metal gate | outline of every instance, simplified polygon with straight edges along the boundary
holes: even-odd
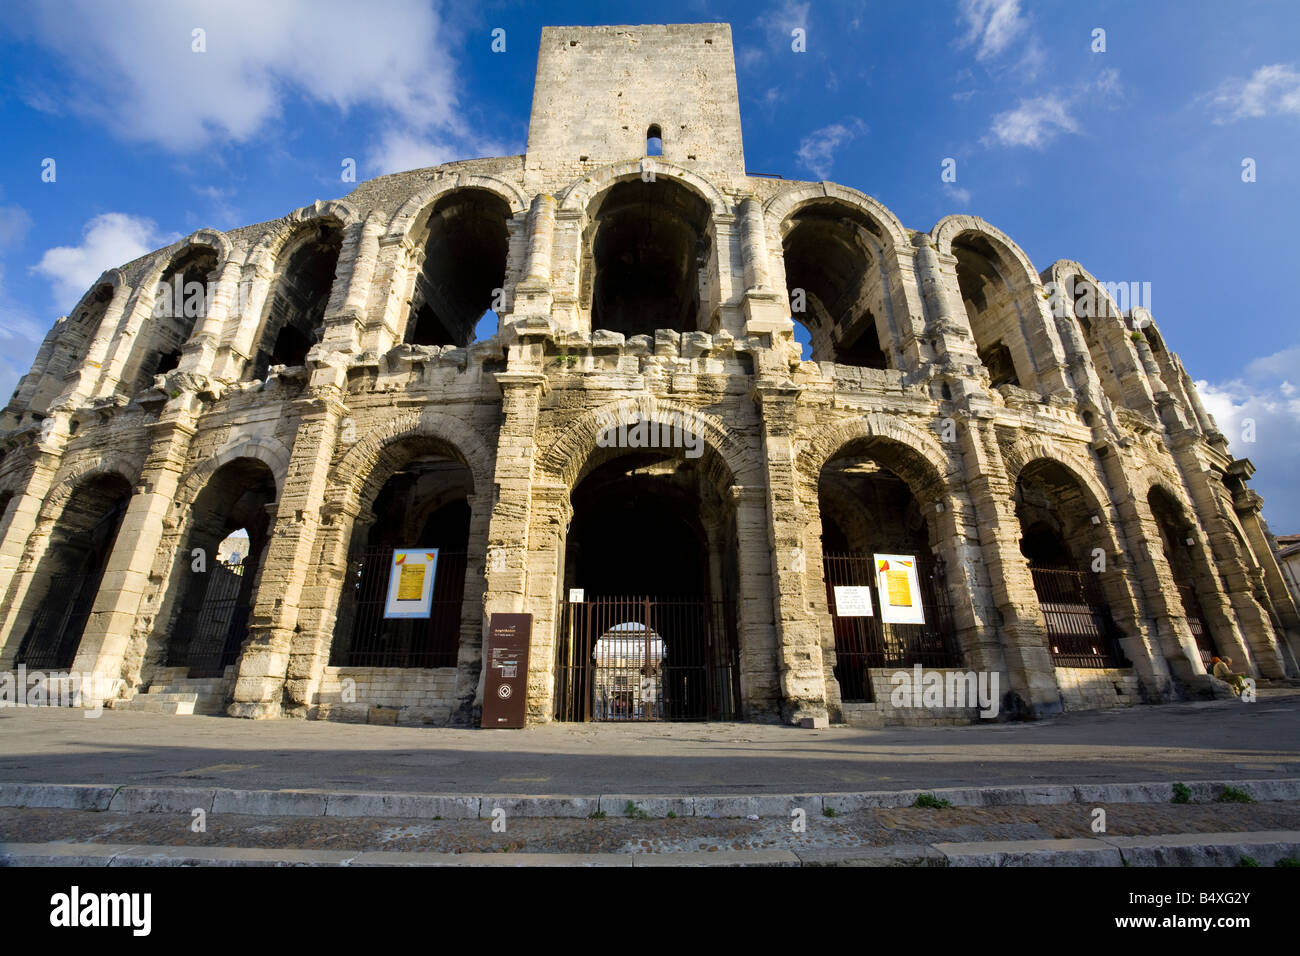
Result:
[[[1097,575],[1069,569],[1045,568],[1031,566],[1030,570],[1036,594],[1046,622],[1049,644],[1055,667],[1110,668],[1131,666],[1119,644],[1120,633],[1102,594]]]
[[[245,573],[252,573],[247,562],[232,566],[217,562],[208,569],[206,586],[201,604],[193,616],[192,630],[188,642],[169,641],[168,667],[189,667],[189,676],[193,678],[221,677],[227,667],[236,663],[240,649],[248,631],[248,623],[251,610],[251,598],[245,586]],[[184,631],[188,615],[184,615],[177,622],[177,631]]]
[[[1211,661],[1213,657],[1219,656],[1217,647],[1204,616],[1194,585],[1181,583],[1178,588],[1185,617],[1196,644],[1202,662],[1207,672],[1212,670]]]
[[[582,602],[564,604],[557,648],[556,719],[571,721],[647,721],[736,720],[740,714],[739,667],[734,603],[704,599],[660,599],[630,595],[626,597],[591,597]]]
[[[872,555],[849,552],[824,554],[824,577],[836,648],[834,674],[840,685],[841,699],[846,702],[872,702],[873,696],[867,672],[869,668],[908,667],[918,663],[933,668],[960,666],[960,659],[953,633],[951,610],[941,577],[932,562],[919,556],[917,566],[925,624],[883,623],[877,615],[842,617],[837,614],[834,589],[837,585],[871,588],[873,608],[881,607],[875,578]]]
[[[21,643],[16,662],[33,669],[48,670],[63,670],[72,666],[87,621],[97,595],[103,572],[103,567],[91,572],[58,574],[51,575],[45,597],[41,602]]]

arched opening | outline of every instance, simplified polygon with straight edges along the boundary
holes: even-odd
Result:
[[[1016,513],[1021,527],[1020,549],[1029,566],[1037,599],[1045,620],[1052,657],[1056,666],[1100,668],[1129,666],[1119,642],[1122,635],[1114,621],[1105,592],[1108,556],[1100,529],[1099,506],[1068,467],[1047,459],[1038,459],[1025,466],[1017,480],[1015,492]]]
[[[979,358],[989,373],[991,387],[1011,385],[1028,389],[1035,389],[1034,365],[1023,330],[1021,311],[1017,299],[1017,284],[1011,280],[1012,273],[1005,257],[985,235],[969,232],[957,236],[952,243],[952,251],[957,260],[957,279]]]
[[[63,325],[51,355],[30,402],[30,412],[40,415],[48,414],[50,405],[68,385],[66,377],[82,365],[114,295],[114,287],[106,283],[101,283],[92,289],[81,301]]]
[[[1081,276],[1071,276],[1069,281],[1073,283],[1073,309],[1084,341],[1105,393],[1112,403],[1123,406],[1125,400],[1120,381],[1111,357],[1110,349],[1103,334],[1106,325],[1121,321],[1106,294],[1093,283]]]
[[[178,367],[183,348],[199,319],[207,314],[218,262],[217,252],[210,247],[199,245],[191,247],[174,258],[162,274],[155,292],[154,306],[132,350],[131,358],[121,380],[132,395],[152,386],[155,377]]]
[[[503,199],[485,190],[469,188],[455,191],[439,200],[430,212],[423,252],[423,266],[416,279],[406,331],[406,343],[416,345],[464,347],[475,340],[477,323],[492,309],[505,285],[509,236],[510,207]]]
[[[350,540],[348,571],[336,618],[330,662],[332,666],[418,668],[456,667],[462,634],[479,626],[475,610],[464,606],[471,510],[468,499],[474,488],[469,468],[446,448],[429,439],[397,443],[385,450],[380,466],[389,475],[354,524]],[[411,596],[425,602],[425,575],[429,574],[426,555],[436,554],[427,601],[411,616],[389,600],[406,592],[393,589],[394,575],[404,589],[409,583],[394,560],[407,551],[419,553],[420,570]]]
[[[228,667],[234,667],[246,638],[276,500],[276,483],[269,466],[255,458],[237,458],[216,469],[190,508],[188,534],[172,571],[179,584],[178,610],[166,629],[165,667],[187,667],[189,678],[223,678]]]
[[[935,493],[935,477],[903,446],[877,438],[850,442],[822,466],[818,486],[824,583],[835,641],[836,661],[834,672],[844,702],[869,702],[875,699],[871,670],[922,665],[930,668],[959,666],[960,660],[942,559],[934,557],[934,530],[922,513],[922,503],[912,489],[914,483],[929,502]],[[878,675],[875,683],[888,685],[888,675]],[[900,477],[899,471],[910,476],[912,484]]]
[[[1210,671],[1212,658],[1219,655],[1218,647],[1204,613],[1199,594],[1200,588],[1206,585],[1206,576],[1199,571],[1191,553],[1197,539],[1181,505],[1169,492],[1158,486],[1154,486],[1148,491],[1147,502],[1158,528],[1162,548],[1178,591],[1180,604],[1206,671]]]
[[[682,332],[700,329],[701,291],[707,284],[704,273],[711,254],[708,233],[710,206],[693,191],[664,176],[648,181],[638,179],[617,183],[601,199],[584,234],[583,284],[580,305],[590,311],[591,329],[602,329],[630,336],[640,334],[654,335],[659,328]]]
[[[272,366],[304,366],[308,351],[319,339],[321,325],[331,292],[342,242],[342,229],[334,220],[317,220],[303,227],[298,237],[280,256],[284,264],[275,283],[264,314],[257,352],[253,365],[253,379],[263,379]]]
[[[646,155],[651,156],[659,156],[663,154],[663,145],[662,132],[660,126],[656,124],[653,124],[648,127],[646,137]]]
[[[803,205],[785,221],[783,242],[784,258],[793,319],[806,329],[811,361],[830,361],[845,365],[879,369],[896,367],[883,344],[888,342],[888,327],[882,332],[878,319],[885,314],[884,297],[889,292],[882,287],[877,253],[880,228],[861,211],[841,204],[828,202]],[[796,332],[796,341],[804,338]]]
[[[706,465],[677,451],[626,452],[593,466],[572,492],[573,516],[566,542],[561,623],[557,645],[556,717],[561,720],[730,720],[740,716],[739,666],[735,603],[739,580],[734,508],[721,494]]]
[[[36,570],[26,603],[34,612],[21,642],[16,662],[33,669],[60,670],[71,668],[131,495],[130,482],[115,473],[99,473],[76,484],[50,536],[48,547]]]

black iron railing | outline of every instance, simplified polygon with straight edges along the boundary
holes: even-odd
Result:
[[[919,555],[917,568],[924,619],[924,624],[883,623],[880,618],[880,605],[872,555],[857,553],[828,553],[823,556],[824,576],[836,647],[835,675],[840,685],[841,700],[848,702],[869,702],[874,698],[867,672],[869,668],[909,667],[915,664],[936,668],[961,666],[953,628],[951,608],[945,587],[932,562]],[[837,614],[834,589],[838,586],[868,587],[872,598],[872,616],[844,617]]]
[[[465,578],[468,558],[466,552],[439,552],[435,572],[430,616],[426,618],[384,618],[394,548],[376,548],[363,551],[349,563],[348,576],[335,629],[335,639],[331,654],[331,664],[335,666],[423,668],[454,667],[457,662]]]
[[[245,577],[253,572],[248,561],[234,566],[218,562],[207,569],[202,599],[197,608],[187,609],[178,617],[168,644],[167,667],[189,667],[189,676],[195,678],[222,677],[227,667],[235,664],[247,633],[252,606],[251,581]]]
[[[103,575],[103,567],[90,572],[54,574],[49,577],[45,595],[36,610],[20,645],[16,661],[32,669],[63,670],[72,666]]]
[[[1119,644],[1120,633],[1103,596],[1097,575],[1072,569],[1046,568],[1031,566],[1030,570],[1041,610],[1046,622],[1049,644],[1054,664],[1063,667],[1102,668],[1131,666]]]
[[[1211,662],[1212,658],[1219,655],[1218,649],[1205,618],[1195,587],[1191,584],[1179,583],[1178,589],[1186,620],[1196,643],[1201,660],[1208,673],[1212,668]]]
[[[737,720],[740,713],[739,665],[734,602],[703,599],[618,596],[588,596],[583,602],[564,604],[557,648],[556,717],[560,720],[652,721]]]

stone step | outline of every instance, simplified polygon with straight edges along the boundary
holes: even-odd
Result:
[[[178,693],[159,693],[153,694],[138,695],[130,701],[124,703],[115,709],[132,711],[181,715],[194,714],[199,695]]]

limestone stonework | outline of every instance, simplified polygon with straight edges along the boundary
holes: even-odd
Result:
[[[996,673],[1003,716],[1170,700],[1211,690],[1204,660],[1215,651],[1260,680],[1292,676],[1300,618],[1271,549],[1246,460],[1235,460],[1149,312],[1122,306],[1079,262],[1059,261],[1039,273],[1012,239],[982,219],[958,214],[918,232],[856,188],[746,174],[729,27],[702,24],[544,29],[526,153],[387,175],[269,222],[224,232],[208,229],[104,274],[48,335],[0,420],[0,666],[71,670],[103,677],[113,706],[152,702],[242,716],[474,724],[481,709],[488,619],[501,611],[533,615],[526,698],[529,722],[602,716],[809,722],[975,719],[967,706],[920,714],[889,704],[889,673],[911,667]],[[874,554],[913,558],[926,621],[906,626],[837,613],[834,586],[876,587]],[[410,622],[383,617],[390,558],[395,548],[439,549],[431,617]],[[599,640],[660,640],[640,675],[593,676]],[[249,539],[239,567],[217,560],[219,544],[241,528]],[[487,309],[497,316],[495,335],[474,338]],[[809,330],[811,355],[794,339],[796,321]]]

